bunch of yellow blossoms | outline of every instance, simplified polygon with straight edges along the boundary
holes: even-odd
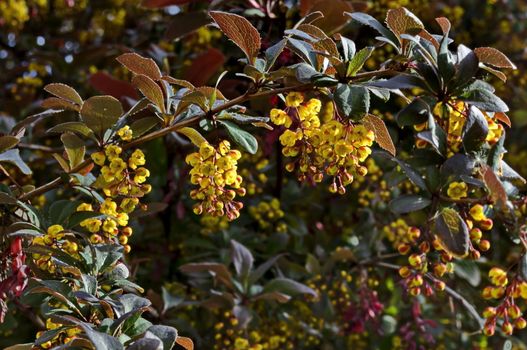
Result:
[[[46,319],[46,331],[55,330],[61,329],[52,339],[45,342],[41,344],[39,348],[46,349],[50,349],[54,347],[69,343],[77,334],[81,333],[80,327],[76,326],[68,326],[61,324],[52,322],[52,319]],[[39,331],[36,336],[37,340],[43,333],[43,331]]]
[[[272,109],[270,113],[270,118],[275,125],[283,125],[286,129],[282,134],[279,139],[283,147],[282,153],[288,157],[296,157],[294,161],[286,165],[287,171],[292,171],[296,168],[299,172],[299,180],[304,181],[308,180],[314,183],[320,183],[325,175],[333,177],[333,181],[329,188],[332,193],[345,194],[345,186],[352,183],[355,175],[365,176],[369,170],[362,164],[371,153],[371,149],[374,139],[374,132],[360,124],[355,125],[348,121],[337,120],[334,115],[322,124],[319,116],[321,109],[321,101],[313,98],[305,102],[302,94],[294,92],[286,95],[286,110]]]
[[[433,110],[433,114],[437,122],[447,133],[447,156],[450,157],[459,152],[462,145],[462,136],[464,127],[466,123],[468,111],[468,105],[462,101],[451,101],[447,103],[437,103]],[[488,133],[485,141],[492,145],[496,143],[501,137],[503,133],[503,126],[497,122],[493,114],[482,111],[488,125]],[[416,139],[416,148],[423,148],[427,146],[428,142],[422,139]],[[427,129],[429,123],[423,123],[414,126],[414,129],[419,132]]]
[[[100,173],[93,186],[101,189],[106,197],[102,203],[93,204],[83,203],[77,207],[77,211],[98,211],[101,215],[83,221],[79,224],[91,233],[90,240],[94,244],[105,242],[117,241],[124,246],[125,252],[129,252],[128,238],[132,233],[132,229],[128,227],[129,215],[139,204],[139,199],[151,191],[151,185],[145,183],[150,174],[149,170],[142,166],[146,163],[144,154],[140,149],[136,149],[129,155],[125,155],[122,148],[115,144],[108,144],[103,151],[93,153],[91,157],[95,164],[101,166]],[[133,135],[130,127],[126,126],[117,131],[117,135],[124,141],[130,141]]]
[[[258,223],[261,228],[264,229],[274,228],[278,232],[287,232],[287,225],[282,221],[280,221],[285,215],[284,211],[280,208],[280,201],[276,198],[274,198],[268,202],[266,201],[261,201],[256,205],[249,207],[249,212],[251,215]]]
[[[484,299],[503,299],[497,307],[487,307],[482,315],[486,318],[484,329],[484,333],[489,336],[494,334],[497,321],[501,318],[502,322],[501,330],[507,335],[511,335],[514,329],[524,329],[527,325],[527,321],[522,317],[522,312],[514,300],[520,298],[527,299],[527,282],[515,278],[511,283],[507,276],[507,272],[502,269],[497,267],[492,267],[489,272],[489,278],[492,284],[484,288],[482,294]]]
[[[200,146],[199,151],[189,154],[186,158],[186,163],[193,167],[190,172],[191,178],[191,183],[199,187],[191,191],[190,195],[192,199],[199,201],[194,207],[194,213],[199,214],[206,213],[212,216],[222,216],[226,215],[229,220],[233,220],[239,217],[241,208],[244,207],[242,203],[234,200],[236,195],[245,196],[246,190],[241,186],[243,179],[237,172],[237,162],[241,157],[241,153],[237,150],[231,149],[230,143],[226,140],[222,140],[219,144],[217,148],[215,148],[207,142],[203,142]]]
[[[67,238],[68,234],[61,225],[52,225],[47,230],[46,234],[34,238],[32,242],[32,246],[45,246],[63,251],[74,257],[78,256],[77,254],[78,248],[78,244],[65,238]],[[34,253],[33,256],[35,263],[41,270],[54,274],[56,270],[56,266],[52,259],[52,253]]]

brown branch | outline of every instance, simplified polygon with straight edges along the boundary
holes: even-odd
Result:
[[[251,99],[260,98],[275,95],[292,91],[304,91],[313,88],[313,84],[301,84],[298,85],[269,90],[252,94],[247,93],[223,104],[211,110],[175,124],[155,131],[121,146],[125,150],[164,136],[181,128],[191,125],[208,116],[215,114]],[[33,190],[21,196],[18,200],[25,201],[59,187],[63,184],[63,177],[58,177],[48,183]],[[76,173],[83,169],[93,162],[89,158],[84,161],[69,171],[68,174]]]

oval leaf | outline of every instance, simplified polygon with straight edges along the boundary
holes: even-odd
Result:
[[[111,96],[105,95],[103,96],[94,96],[85,101],[80,111],[81,117],[88,127],[96,133],[96,134],[101,135],[108,129],[114,126],[114,125],[123,113],[123,109],[121,103],[115,98]]]

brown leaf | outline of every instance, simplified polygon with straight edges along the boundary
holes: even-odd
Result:
[[[431,42],[438,51],[440,47],[440,45],[436,38],[429,33],[426,29],[422,29],[419,33],[418,36],[419,36]]]
[[[138,100],[139,96],[134,87],[129,83],[115,78],[109,74],[105,72],[98,72],[90,76],[89,81],[90,85],[99,91],[105,94],[110,95],[118,99],[125,97],[130,97]]]
[[[502,72],[496,69],[490,67],[486,65],[481,65],[480,67],[484,70],[495,76],[503,82],[505,83],[507,80],[507,76]]]
[[[516,69],[516,66],[511,62],[507,56],[500,51],[494,48],[490,47],[480,47],[475,49],[474,48],[474,52],[478,58],[480,62],[491,65],[498,68],[507,68]]]
[[[507,201],[507,194],[503,185],[496,174],[491,167],[485,165],[483,168],[483,179],[490,192],[491,200],[499,205],[497,206],[504,206]]]
[[[116,57],[117,61],[131,71],[136,74],[142,74],[147,76],[153,80],[159,80],[162,76],[161,72],[159,68],[153,59],[149,58],[145,58],[135,53],[126,53]]]
[[[43,89],[53,95],[70,102],[78,105],[82,105],[83,101],[82,99],[75,89],[65,84],[59,83],[53,83],[45,86]]]
[[[375,133],[375,140],[379,146],[394,156],[396,155],[396,149],[392,139],[383,120],[376,116],[369,114],[363,119],[364,126]]]
[[[510,118],[505,113],[501,112],[496,112],[495,114],[495,118],[503,123],[509,127],[509,128],[513,126],[512,125]]]
[[[189,81],[192,85],[200,86],[205,85],[211,78],[221,67],[225,61],[225,57],[222,52],[214,48],[209,48],[207,51],[201,54],[192,60],[192,64],[185,70],[183,75],[185,80]]]
[[[423,23],[412,13],[403,7],[404,8],[393,9],[389,10],[387,14],[385,22],[389,29],[398,37],[399,41],[401,41],[400,34],[416,34],[420,32],[424,27]]]
[[[42,101],[41,105],[43,108],[56,109],[54,110],[60,109],[64,109],[76,111],[79,111],[79,106],[68,101],[60,98],[55,97],[51,97]]]
[[[238,46],[246,55],[250,63],[253,63],[259,52],[261,47],[261,39],[258,30],[246,19],[238,15],[224,12],[212,11],[209,14],[218,25],[222,32]]]
[[[440,26],[443,33],[443,35],[445,35],[449,32],[451,28],[451,24],[449,20],[445,17],[439,17],[435,19],[436,21],[439,25]]]
[[[146,98],[160,109],[163,114],[167,110],[165,109],[164,96],[160,86],[153,80],[147,76],[142,74],[138,74],[132,78],[132,84],[141,91],[141,92]]]
[[[192,340],[190,338],[184,337],[180,337],[178,336],[175,342],[186,350],[192,350],[194,349],[194,345]]]
[[[94,96],[85,101],[80,111],[81,118],[92,131],[97,135],[102,136],[106,130],[112,127],[123,113],[122,104],[112,96],[104,95],[102,96]]]
[[[186,88],[190,90],[194,89],[195,87],[193,84],[185,80],[179,79],[174,78],[170,76],[163,76],[161,79],[169,83],[170,84],[175,85]]]

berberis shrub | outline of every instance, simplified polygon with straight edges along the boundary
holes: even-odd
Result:
[[[505,161],[506,136],[512,128],[503,81],[517,68],[500,50],[483,45],[469,47],[470,37],[462,36],[463,6],[441,8],[455,19],[455,26],[444,16],[422,20],[396,2],[381,2],[372,7],[345,1],[251,1],[243,2],[157,1],[129,2],[0,0],[0,62],[10,80],[0,95],[0,239],[2,272],[0,278],[0,344],[8,349],[228,349],[245,350],[296,349],[452,349],[523,348],[527,291],[527,200],[523,191],[526,180]],[[365,10],[378,16],[387,10],[383,24]],[[493,1],[480,6],[492,9]]]

